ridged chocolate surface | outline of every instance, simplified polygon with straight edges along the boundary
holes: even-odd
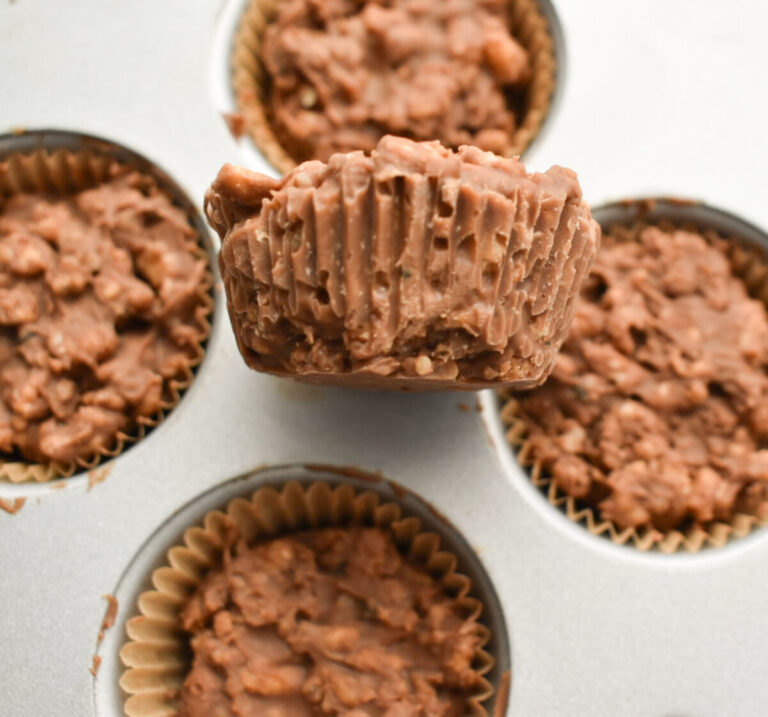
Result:
[[[234,330],[247,363],[258,370],[328,383],[420,388],[475,388],[508,383],[522,388],[543,382],[570,327],[574,301],[598,249],[600,234],[572,171],[555,166],[544,174],[527,174],[522,164],[467,146],[454,153],[436,142],[417,143],[402,138],[384,137],[369,157],[360,152],[334,155],[328,163],[305,162],[279,181],[228,165],[223,168],[206,196],[206,214],[223,240],[220,261]]]

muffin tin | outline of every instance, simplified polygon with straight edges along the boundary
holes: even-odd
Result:
[[[117,654],[137,581],[146,577],[188,518],[191,523],[210,497],[239,486],[224,482],[263,466],[321,464],[358,467],[397,480],[444,514],[475,552],[497,594],[510,646],[512,682],[508,715],[545,717],[549,715],[688,717],[726,714],[760,717],[768,700],[765,602],[768,597],[768,533],[763,529],[721,548],[670,556],[643,553],[596,538],[552,508],[525,476],[502,439],[494,394],[483,392],[478,413],[473,395],[399,395],[306,386],[249,372],[237,352],[218,284],[212,334],[195,382],[163,424],[97,473],[45,484],[0,485],[0,498],[27,498],[18,515],[0,512],[2,674],[2,714],[119,717]],[[768,141],[760,123],[768,98],[749,68],[766,66],[768,51],[756,29],[768,20],[761,3],[744,4],[736,15],[731,4],[653,1],[635,9],[630,23],[622,4],[599,0],[570,3],[556,2],[568,54],[559,72],[560,95],[543,136],[524,157],[533,170],[559,163],[578,169],[586,197],[596,207],[622,197],[681,195],[702,199],[752,223],[761,236],[768,225],[761,180]],[[143,155],[164,169],[197,204],[223,161],[239,161],[262,171],[268,166],[246,139],[234,142],[221,115],[227,84],[226,49],[242,0],[137,0],[119,4],[82,0],[66,3],[19,0],[0,7],[0,26],[5,32],[0,130],[56,128],[107,138]],[[116,593],[120,599],[117,622],[97,648],[97,636],[107,604],[102,595]],[[95,681],[89,671],[97,649],[103,660]],[[157,548],[140,550],[163,524]],[[185,512],[184,506],[201,494],[208,496]]]

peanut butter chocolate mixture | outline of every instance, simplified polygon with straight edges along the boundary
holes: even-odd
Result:
[[[267,28],[261,53],[268,79],[268,111],[281,144],[296,161],[315,159],[328,160],[333,153],[357,150],[371,151],[384,134],[395,134],[418,140],[438,140],[453,148],[469,143],[500,154],[506,154],[523,105],[523,88],[531,75],[526,50],[511,36],[506,16],[507,0],[280,0],[274,22]]]
[[[222,568],[208,575],[182,611],[182,626],[192,634],[193,665],[181,691],[179,717],[318,717],[332,715],[351,717],[464,717],[469,714],[468,703],[484,682],[471,665],[482,644],[474,618],[462,616],[434,579],[402,558],[388,533],[378,527],[311,531],[273,540],[249,549],[241,544],[234,554],[227,554]]]
[[[482,387],[490,383],[515,382],[519,387],[539,384],[548,374],[572,319],[573,304],[599,245],[600,231],[583,199],[575,174],[557,166],[542,174],[527,174],[521,163],[465,146],[457,154],[436,143],[418,143],[389,136],[382,139],[370,157],[358,152],[333,156],[329,163],[307,162],[279,180],[226,165],[205,198],[208,218],[223,239],[220,261],[236,336],[245,359],[254,369],[312,380],[391,386],[394,379],[416,388]]]
[[[30,461],[70,464],[112,446],[119,431],[130,430],[140,416],[152,416],[161,410],[169,379],[182,376],[201,340],[196,314],[200,307],[205,262],[194,253],[196,234],[181,211],[146,176],[114,166],[110,180],[92,189],[61,197],[31,194],[15,194],[0,204],[0,448],[6,459],[21,456]]]
[[[636,242],[610,244],[602,248],[579,302],[572,330],[549,381],[541,388],[519,398],[523,416],[529,422],[532,454],[543,461],[562,490],[599,508],[601,516],[623,527],[651,526],[664,530],[698,522],[729,519],[736,510],[755,514],[768,509],[768,319],[764,304],[748,297],[744,284],[733,274],[722,243],[711,244],[694,233],[647,228]]]

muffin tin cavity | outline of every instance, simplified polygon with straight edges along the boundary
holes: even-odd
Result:
[[[487,654],[472,668],[481,670],[495,693],[481,705],[490,714],[501,714],[506,700],[510,682],[510,652],[505,619],[497,594],[484,568],[465,538],[440,514],[417,495],[397,484],[353,469],[318,466],[289,465],[261,470],[228,481],[199,496],[168,518],[140,549],[125,571],[114,592],[120,606],[117,622],[96,648],[101,662],[94,684],[95,713],[105,717],[123,713],[127,695],[119,685],[122,676],[129,681],[134,698],[137,691],[144,693],[139,709],[154,703],[156,695],[175,687],[186,672],[186,665],[178,665],[176,676],[149,669],[125,671],[121,658],[133,664],[146,659],[146,652],[136,640],[150,636],[153,619],[130,620],[139,612],[137,605],[141,594],[142,614],[161,604],[146,593],[151,589],[168,592],[170,568],[156,569],[168,564],[168,549],[199,539],[203,531],[185,531],[201,524],[206,515],[206,530],[211,526],[211,511],[223,511],[240,524],[248,512],[251,496],[265,488],[274,488],[258,494],[268,502],[275,503],[279,494],[284,505],[297,506],[301,495],[350,495],[357,506],[375,506],[371,513],[377,525],[390,525],[392,510],[401,509],[401,518],[392,523],[394,535],[406,536],[409,531],[417,538],[404,537],[414,554],[432,555],[428,570],[436,577],[443,574],[448,595],[456,585],[458,595],[467,578],[472,583],[468,598],[483,605],[479,621],[491,637],[482,649]],[[306,515],[296,522],[296,529],[346,524],[347,518],[338,519],[344,510],[297,510],[294,515]],[[163,664],[162,653],[169,648],[155,637],[147,646],[157,649],[158,665]],[[175,548],[170,561],[178,568],[181,556],[190,554],[190,550]],[[456,568],[439,567],[443,563],[453,565],[447,553],[456,557]],[[126,638],[126,627],[129,622],[133,642]],[[306,504],[322,506],[324,498]],[[342,505],[345,500],[327,505]],[[491,661],[494,665],[485,673]]]
[[[527,440],[529,432],[528,425],[520,412],[519,404],[509,395],[488,393],[483,399],[488,410],[484,413],[496,447],[500,451],[509,477],[528,495],[533,495],[532,501],[540,510],[549,511],[553,507],[571,522],[580,525],[590,533],[618,545],[633,547],[641,551],[652,551],[666,554],[677,552],[694,553],[706,548],[720,548],[735,539],[745,537],[768,522],[764,501],[749,488],[749,481],[740,473],[746,471],[759,471],[759,464],[764,455],[760,450],[766,447],[760,440],[762,419],[759,407],[754,410],[739,409],[739,415],[748,416],[755,445],[747,455],[752,457],[748,468],[723,467],[722,480],[710,471],[716,463],[706,462],[690,474],[695,476],[696,485],[690,487],[699,493],[694,497],[684,499],[689,503],[678,504],[678,510],[692,511],[693,516],[704,515],[696,520],[692,517],[668,526],[634,527],[613,522],[610,515],[603,514],[583,500],[568,494],[557,485],[539,460],[535,460],[531,446]],[[700,203],[685,200],[661,198],[619,202],[596,209],[594,215],[603,228],[604,235],[614,241],[633,241],[648,227],[657,227],[663,232],[682,230],[701,235],[706,241],[725,242],[723,256],[730,265],[733,275],[742,281],[750,298],[768,305],[768,237],[759,229],[728,213]],[[649,415],[644,420],[651,421],[652,417],[642,405],[647,399],[653,410],[667,410],[660,394],[648,393],[652,388],[639,388],[641,396],[627,394],[628,399],[621,403],[621,408],[642,410]],[[712,499],[715,512],[712,518],[706,503],[701,503],[709,495],[703,481],[718,482],[719,490],[737,490],[738,482],[729,484],[727,476],[733,471],[740,472],[736,478],[745,483],[732,503],[723,503],[726,499],[723,493],[715,493]],[[690,383],[690,391],[697,389],[715,396],[717,401],[727,398],[728,394],[716,392],[725,390],[717,386],[713,389],[711,383],[698,386],[701,381]],[[616,480],[629,480],[631,471],[645,471],[641,462],[621,467],[621,478],[616,474]],[[628,494],[611,494],[609,510],[616,510],[617,501],[623,501],[623,509],[629,510]],[[683,426],[670,439],[676,447],[690,429]],[[724,456],[716,460],[725,460],[730,454],[727,448],[709,447],[715,456]],[[662,383],[657,387],[669,393],[673,384]],[[686,457],[684,465],[698,466],[693,457]],[[661,510],[655,503],[637,503],[649,506],[648,510]],[[674,369],[682,377],[688,376],[687,369]],[[681,442],[676,450],[693,450]],[[576,462],[570,455],[581,455],[565,450],[569,461]],[[655,455],[649,442],[648,449],[649,460]],[[638,341],[644,341],[642,332],[636,332]],[[744,427],[746,418],[734,418]],[[681,275],[679,281],[684,285],[685,276]],[[640,371],[645,370],[640,357]],[[671,463],[664,471],[673,470]],[[647,454],[644,447],[639,455]],[[628,490],[623,483],[620,490]],[[720,435],[719,429],[711,435]],[[727,399],[739,402],[740,398]],[[670,410],[689,410],[684,408]]]
[[[249,167],[268,173],[284,173],[304,157],[292,155],[275,133],[275,125],[268,111],[267,92],[269,74],[260,56],[264,28],[272,21],[275,13],[275,0],[228,0],[220,12],[213,45],[211,74],[213,102],[233,137],[239,144]],[[561,93],[564,76],[565,53],[563,35],[558,17],[549,0],[506,0],[506,19],[514,37],[529,55],[530,71],[525,85],[505,89],[503,103],[516,119],[512,130],[484,129],[471,143],[509,156],[523,154],[539,141],[542,131],[549,122]],[[515,57],[489,52],[488,64],[503,78],[511,71]],[[301,97],[301,106],[313,110],[320,106],[314,89],[306,88]],[[376,141],[369,136],[363,144]],[[466,138],[456,144],[470,143]]]
[[[40,483],[76,475],[79,480],[147,435],[177,406],[203,360],[211,330],[213,304],[212,244],[199,212],[177,183],[149,160],[127,148],[100,138],[66,131],[38,130],[0,136],[0,200],[3,204],[3,260],[8,280],[3,297],[5,401],[14,418],[5,424],[7,442],[14,449],[0,460],[0,480],[9,483]]]

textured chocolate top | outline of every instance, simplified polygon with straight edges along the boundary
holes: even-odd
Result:
[[[763,303],[749,298],[742,281],[733,276],[723,245],[684,231],[669,233],[650,227],[643,231],[638,242],[614,243],[608,237],[583,292],[571,332],[549,381],[542,388],[520,397],[521,412],[529,424],[532,456],[542,460],[562,490],[599,508],[600,515],[622,527],[651,526],[663,529],[677,528],[694,521],[728,520],[735,511],[756,513],[768,511],[768,314]]]
[[[251,715],[278,717],[318,717],[337,714],[352,717],[464,717],[469,714],[468,703],[482,687],[482,679],[471,665],[482,644],[475,617],[461,615],[453,600],[445,595],[434,578],[403,560],[388,532],[377,528],[321,529],[277,539],[226,555],[223,566],[208,575],[182,611],[182,624],[192,635],[193,664],[181,692],[179,717],[223,717]]]
[[[510,33],[506,16],[508,0],[393,0],[385,3],[374,0],[284,0],[277,4],[276,17],[266,30],[260,57],[267,71],[267,109],[281,144],[296,161],[312,159],[328,160],[333,153],[373,149],[384,134],[396,134],[418,140],[438,140],[454,148],[467,143],[501,154],[508,153],[510,139],[525,101],[523,89],[530,76],[527,53]]]
[[[420,388],[471,387],[513,382],[520,386],[534,385],[545,379],[570,323],[574,299],[595,255],[600,235],[572,171],[556,167],[543,174],[527,174],[521,163],[465,146],[456,154],[437,143],[415,143],[402,138],[384,137],[370,157],[358,152],[334,156],[329,163],[307,162],[279,180],[226,165],[205,198],[209,220],[223,238],[220,260],[236,335],[245,359],[255,369],[317,380],[368,385],[406,385]]]
[[[201,330],[195,313],[200,307],[206,263],[195,254],[197,238],[185,215],[146,176],[114,166],[111,179],[100,186],[63,197],[28,194],[11,195],[0,207],[0,448],[8,459],[18,453],[30,461],[71,463],[79,459],[89,459],[102,449],[111,447],[119,432],[132,428],[139,417],[156,415],[162,407],[168,380],[184,376],[184,370],[198,353]]]

